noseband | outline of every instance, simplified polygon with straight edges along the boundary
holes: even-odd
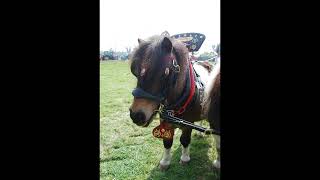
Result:
[[[136,98],[143,98],[158,102],[159,103],[161,103],[164,99],[165,98],[162,94],[156,95],[152,95],[152,94],[145,91],[141,88],[136,88],[132,91],[132,95]]]

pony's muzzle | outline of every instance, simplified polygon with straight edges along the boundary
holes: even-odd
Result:
[[[134,113],[130,107],[129,112],[130,110],[130,116],[134,123],[138,125],[139,126],[144,125],[146,122],[146,118],[145,114],[141,111],[135,112]]]

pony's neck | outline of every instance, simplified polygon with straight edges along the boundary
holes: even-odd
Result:
[[[168,103],[171,104],[175,104],[181,97],[183,95],[186,84],[187,76],[189,75],[186,73],[189,73],[188,62],[186,63],[179,63],[180,67],[180,71],[177,77],[176,81],[177,81],[174,87],[175,88],[170,89],[168,97]]]
[[[178,64],[180,67],[180,72],[179,72],[177,77],[175,86],[171,89],[170,90],[168,94],[168,98],[167,99],[169,104],[175,104],[183,94],[184,89],[186,85],[187,73],[190,73],[188,72],[189,62],[189,53],[184,44],[183,44],[178,41],[174,41],[173,44],[173,50],[172,52],[176,59]]]

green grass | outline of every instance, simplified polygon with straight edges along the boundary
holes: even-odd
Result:
[[[136,81],[130,70],[128,61],[109,61],[100,63],[100,180],[111,180],[115,179],[120,180],[126,179],[135,180],[151,179],[180,180],[196,180],[219,179],[218,173],[212,170],[212,163],[216,156],[213,140],[212,136],[205,137],[197,136],[195,131],[193,131],[190,149],[190,154],[191,160],[189,164],[185,166],[180,166],[179,161],[181,154],[181,150],[179,138],[181,134],[181,130],[176,130],[172,151],[172,159],[170,167],[166,172],[161,172],[158,166],[162,156],[163,150],[162,140],[152,137],[152,129],[160,124],[158,117],[146,128],[139,127],[134,124],[130,118],[128,109],[133,99],[131,92],[136,85]],[[204,126],[209,126],[205,122]]]

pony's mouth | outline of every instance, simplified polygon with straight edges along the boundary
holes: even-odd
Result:
[[[152,121],[157,112],[154,112],[151,116],[146,122],[146,123],[141,126],[143,127],[148,127],[149,125]]]

